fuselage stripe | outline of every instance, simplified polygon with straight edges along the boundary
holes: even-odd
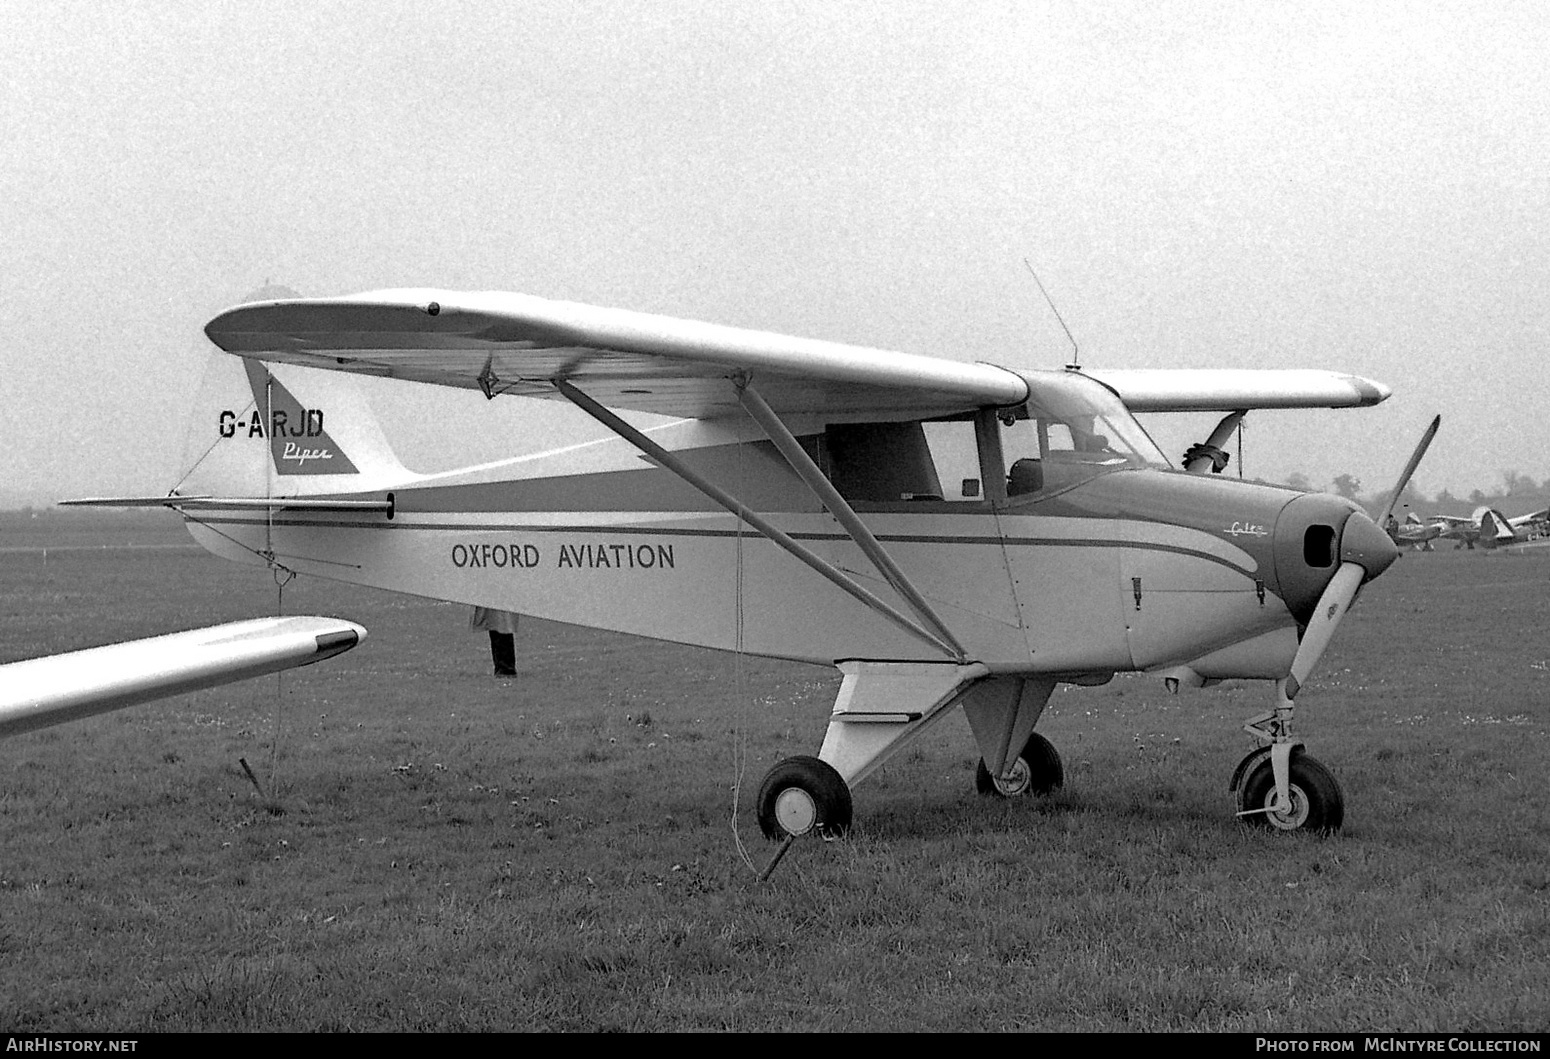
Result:
[[[498,523],[417,523],[277,518],[267,524],[251,519],[225,518],[200,518],[200,524],[212,524],[339,529],[456,532],[514,532],[540,534],[581,533],[651,536],[730,538],[738,536],[759,537],[758,532],[719,529],[646,527],[623,524],[585,524],[543,525]],[[899,534],[877,533],[877,540],[886,543],[948,544],[1019,547],[1097,547],[1148,551],[1181,555],[1206,560],[1250,578],[1255,577],[1255,572],[1212,553],[1182,546],[1155,542],[1084,537],[1078,538],[934,534]],[[843,532],[798,532],[788,533],[793,539],[820,542],[845,542],[851,539]]]

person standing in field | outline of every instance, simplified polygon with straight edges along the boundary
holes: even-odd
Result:
[[[494,675],[498,677],[509,677],[517,675],[515,661],[515,643],[514,638],[518,625],[518,614],[474,605],[470,619],[470,628],[474,630],[487,630],[489,635]]]

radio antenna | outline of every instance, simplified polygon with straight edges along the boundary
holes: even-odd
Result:
[[[1073,347],[1073,357],[1067,368],[1073,370],[1080,370],[1079,361],[1080,357],[1078,344],[1028,259],[1024,257],[1023,261],[1055,317],[1066,334]]]

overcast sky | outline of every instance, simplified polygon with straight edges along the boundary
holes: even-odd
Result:
[[[268,281],[320,296],[399,286],[511,290],[923,353],[1033,367],[1060,367],[1072,351],[1022,264],[1031,259],[1093,367],[1315,366],[1362,374],[1392,385],[1395,397],[1375,411],[1252,413],[1243,442],[1250,475],[1357,476],[1371,493],[1391,482],[1434,411],[1445,427],[1416,478],[1424,492],[1495,490],[1504,470],[1550,478],[1550,164],[1550,21],[1540,3],[1067,3],[385,2],[10,2],[0,49],[5,142],[0,154],[0,501],[165,491],[181,475],[188,407],[212,356],[201,325]],[[471,414],[431,416],[473,424],[481,460],[502,437]],[[1157,431],[1170,454],[1211,423]]]

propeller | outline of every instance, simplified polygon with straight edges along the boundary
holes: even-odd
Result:
[[[1398,554],[1393,543],[1379,527],[1387,525],[1394,509],[1440,426],[1440,414],[1434,418],[1410,457],[1376,524],[1360,513],[1354,513],[1348,518],[1342,535],[1341,550],[1343,560],[1323,592],[1305,630],[1285,683],[1285,693],[1288,700],[1293,699],[1322,656],[1364,582],[1382,572]],[[1382,536],[1381,546],[1374,532]]]
[[[1386,526],[1399,500],[1440,426],[1441,415],[1435,416],[1412,454],[1386,504],[1381,515],[1377,520],[1378,526]]]
[[[1340,622],[1349,608],[1367,575],[1366,569],[1359,563],[1348,561],[1342,563],[1321,595],[1315,612],[1307,626],[1292,663],[1285,690],[1288,699],[1293,699],[1329,645]]]

